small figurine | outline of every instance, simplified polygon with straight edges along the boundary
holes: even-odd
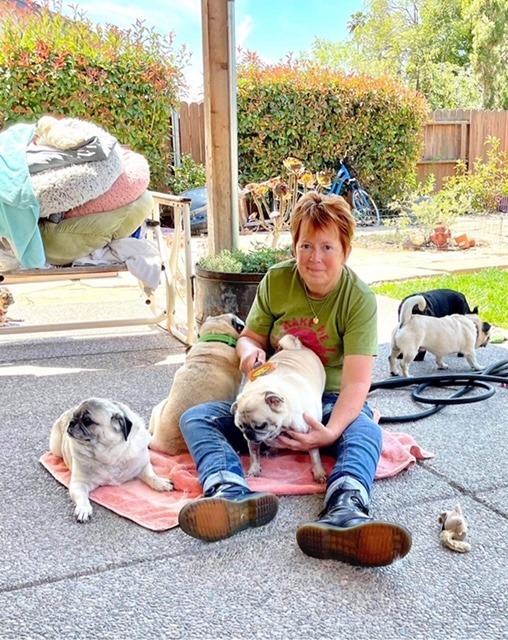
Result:
[[[442,512],[437,521],[442,524],[442,529],[440,533],[440,538],[443,544],[450,549],[462,553],[470,551],[471,547],[469,543],[464,541],[467,534],[467,524],[464,518],[461,507],[458,503],[453,510]]]

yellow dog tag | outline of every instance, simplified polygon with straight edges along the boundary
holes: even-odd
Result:
[[[267,362],[251,370],[248,375],[250,381],[252,381],[261,376],[266,375],[274,371],[276,367],[275,363]]]

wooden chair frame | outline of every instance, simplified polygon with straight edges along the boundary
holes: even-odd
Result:
[[[148,296],[146,301],[151,313],[150,317],[103,320],[97,320],[9,326],[0,327],[0,335],[12,334],[134,326],[155,325],[170,332],[183,343],[189,345],[195,341],[194,305],[192,295],[192,273],[190,211],[190,198],[176,196],[159,192],[151,192],[153,203],[151,214],[147,221],[148,232],[157,247],[162,259],[163,269],[161,275],[164,294],[164,305],[162,309],[157,308],[154,294]],[[77,280],[106,274],[114,275],[127,270],[125,265],[105,266],[56,267],[47,269],[22,269],[10,272],[0,273],[0,284],[10,284],[62,280]],[[175,319],[177,294],[176,286],[180,249],[183,245],[185,270],[184,277],[187,333],[182,332],[178,327]],[[174,213],[174,238],[170,251],[166,245],[160,227],[160,209],[162,205],[170,206]]]

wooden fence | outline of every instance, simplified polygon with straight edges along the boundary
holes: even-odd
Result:
[[[469,169],[473,168],[475,160],[479,158],[486,159],[485,141],[489,135],[500,139],[500,149],[508,151],[508,111],[450,110],[439,110],[431,113],[430,122],[424,126],[424,153],[417,165],[417,173],[419,180],[424,181],[429,174],[433,173],[436,178],[436,189],[441,188],[444,178],[454,174],[456,162],[463,159]],[[189,154],[198,162],[205,164],[204,131],[204,114],[203,103],[183,103],[180,108],[180,153]]]
[[[508,151],[508,111],[450,110],[441,110],[432,112],[430,122],[424,127],[424,151],[422,159],[417,163],[418,178],[422,181],[432,172],[436,177],[436,189],[440,188],[445,177],[454,175],[456,162],[460,160],[464,161],[468,169],[472,169],[477,159],[486,159],[486,139],[490,136],[500,139],[500,150]]]
[[[182,154],[190,154],[194,160],[204,165],[205,161],[204,122],[204,102],[194,103],[181,102],[179,116],[180,141],[180,150]]]

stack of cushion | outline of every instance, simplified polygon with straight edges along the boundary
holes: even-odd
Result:
[[[32,186],[41,208],[40,229],[48,264],[65,265],[107,245],[110,241],[131,236],[151,213],[152,198],[147,189],[150,178],[148,162],[143,156],[119,145],[111,135],[92,123],[75,119],[65,118],[59,123],[70,124],[83,140],[99,140],[108,155],[100,160],[65,160],[65,156],[72,152],[62,151],[62,156],[52,169],[51,160],[47,168],[41,171],[39,166],[36,172],[31,172]],[[44,144],[44,138],[34,142]],[[58,150],[51,148],[53,154]]]
[[[112,241],[131,236],[143,223],[150,213],[153,201],[149,192],[145,190],[136,200],[117,209],[110,211],[85,215],[64,220],[59,223],[54,223],[48,220],[41,222],[40,226],[47,262],[54,265],[67,265],[97,249],[104,247]]]
[[[105,212],[118,209],[136,200],[144,193],[148,186],[150,178],[149,166],[147,160],[141,155],[126,148],[122,147],[119,149],[122,168],[121,172],[110,188],[97,197],[89,200],[85,203],[72,208],[63,216],[66,219],[92,214]]]

